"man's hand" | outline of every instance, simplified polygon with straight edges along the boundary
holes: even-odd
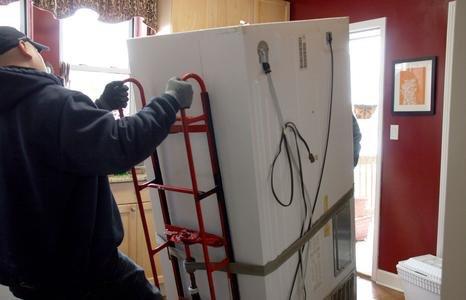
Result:
[[[110,110],[115,110],[126,107],[129,99],[128,96],[128,87],[124,85],[122,81],[113,81],[106,85],[103,93],[100,98],[96,102],[97,106],[102,109]]]
[[[183,81],[176,77],[172,77],[167,84],[165,93],[170,95],[174,97],[179,104],[181,108],[185,109],[190,107],[192,103],[193,97],[193,90],[191,84],[185,81]]]

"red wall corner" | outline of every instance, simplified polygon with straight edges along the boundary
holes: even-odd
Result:
[[[54,69],[55,74],[59,73],[60,64],[59,45],[59,37],[60,33],[59,26],[59,22],[50,12],[42,10],[34,6],[32,12],[33,17],[32,18],[32,38],[36,41],[40,43],[44,44],[50,47],[50,51],[45,51],[41,53],[45,61],[50,62]]]
[[[386,31],[383,130],[383,150],[378,268],[395,273],[397,262],[413,256],[430,253],[435,254],[436,250],[440,170],[443,93],[447,21],[449,0],[393,0],[389,1],[351,0],[330,1],[326,0],[291,0],[291,19],[296,20],[344,16],[349,16],[351,22],[356,22],[383,17],[387,18]],[[435,104],[435,114],[431,116],[394,116],[391,112],[393,77],[393,61],[399,59],[418,58],[416,57],[437,56]],[[389,136],[389,124],[399,124],[399,141],[390,141]]]

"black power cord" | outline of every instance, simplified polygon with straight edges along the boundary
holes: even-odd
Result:
[[[297,169],[301,194],[304,205],[304,217],[300,232],[300,236],[303,236],[306,221],[308,217],[308,204],[306,200],[305,186],[304,181],[301,153],[299,146],[300,141],[306,148],[309,161],[312,163],[316,160],[311,152],[308,144],[302,136],[294,122],[287,122],[282,130],[278,151],[273,160],[271,171],[271,186],[272,192],[277,203],[283,207],[288,207],[293,203],[294,197],[294,175],[292,159],[290,149],[291,145],[289,144],[286,132],[287,130],[291,132],[295,142],[298,163]],[[290,180],[290,189],[291,187],[290,196],[288,202],[286,203],[279,198],[276,192],[274,184],[275,165],[284,147],[289,168]],[[297,270],[301,270],[301,275],[304,280],[304,271],[302,263],[302,249],[300,249],[299,253]],[[304,285],[304,294],[306,295],[306,289]]]
[[[326,39],[330,49],[331,67],[331,84],[330,93],[329,114],[326,138],[322,164],[319,177],[318,184],[312,208],[308,225],[307,231],[311,229],[312,223],[312,218],[315,211],[316,206],[318,199],[323,178],[328,150],[329,139],[330,133],[333,102],[334,78],[334,65],[333,40],[332,33],[327,31],[326,35]],[[303,276],[302,257],[302,253],[305,247],[304,245],[299,252],[298,263],[293,277],[293,281],[288,299],[291,300],[291,299],[296,282],[298,271],[301,270],[301,276]],[[305,294],[305,299],[307,299],[307,294],[304,286]],[[303,230],[301,230],[300,238],[303,234]]]
[[[304,233],[306,221],[308,218],[308,204],[306,200],[306,194],[303,175],[302,162],[299,146],[299,141],[304,144],[308,153],[308,158],[312,164],[315,160],[311,152],[308,144],[302,136],[297,127],[293,122],[288,122],[283,124],[278,151],[274,158],[271,169],[271,186],[272,192],[277,203],[283,207],[288,207],[292,205],[294,198],[294,181],[293,162],[297,168],[300,184],[300,188],[305,210],[304,217],[299,236],[302,237]],[[312,219],[316,206],[320,192],[326,161],[330,132],[331,120],[333,104],[334,74],[334,57],[332,39],[332,32],[327,32],[325,37],[330,48],[331,60],[331,85],[329,111],[328,126],[322,164],[320,172],[316,194],[313,202],[308,224],[307,231],[311,229]],[[289,168],[291,190],[289,199],[286,203],[279,198],[274,187],[274,176],[275,166],[279,157],[284,146]],[[258,47],[258,53],[263,70],[266,75],[270,77],[271,68],[268,62],[268,47],[265,42],[261,42]],[[293,281],[289,295],[290,300],[292,296],[296,282],[298,271],[305,282],[303,264],[303,253],[305,246],[298,251],[298,263],[293,277]],[[290,149],[291,148],[286,134],[287,130],[292,133],[295,141],[296,151],[298,158],[297,166],[293,159]],[[307,300],[307,292],[305,283],[303,283],[304,296]],[[271,88],[274,95],[273,84]],[[282,120],[281,114],[278,119]]]
[[[304,217],[300,232],[300,236],[302,236],[304,232],[306,221],[308,218],[308,202],[306,199],[306,193],[303,172],[301,155],[299,145],[299,141],[304,145],[307,151],[307,155],[310,162],[312,163],[316,160],[311,152],[308,144],[299,131],[295,123],[291,122],[284,123],[280,112],[278,111],[279,115],[279,119],[282,127],[280,141],[277,153],[274,158],[271,169],[271,186],[272,192],[277,203],[283,207],[288,207],[293,203],[294,197],[294,175],[293,164],[297,168],[300,184],[301,193],[305,210]],[[276,192],[274,182],[275,167],[279,157],[282,152],[283,146],[285,149],[289,170],[290,185],[291,189],[289,199],[286,203],[280,199]],[[270,76],[271,70],[270,64],[267,62],[268,48],[265,42],[260,42],[258,51],[264,73],[269,77],[269,83],[272,90],[272,97],[276,97],[275,93],[273,90],[273,83]],[[287,137],[287,131],[290,131],[293,135],[296,148],[296,153],[298,157],[298,164],[294,160],[290,148],[291,146]],[[299,262],[298,267],[301,271],[301,275],[304,281],[304,271],[302,263],[302,249],[299,250]],[[306,296],[306,287],[304,283],[304,293]],[[276,102],[277,106],[276,108],[279,110],[278,102]]]
[[[300,183],[301,191],[304,200],[305,196],[304,182],[302,168],[302,163],[298,141],[302,142],[306,148],[310,162],[312,163],[316,160],[311,152],[308,144],[302,136],[297,127],[295,123],[291,122],[287,122],[282,130],[279,147],[278,151],[274,158],[272,165],[271,174],[271,188],[275,199],[281,206],[286,207],[290,206],[293,202],[294,196],[294,176],[293,167],[290,149],[290,145],[287,138],[286,133],[287,129],[292,132],[294,137],[296,147],[296,151],[298,158],[298,171]],[[289,167],[290,180],[290,184],[291,188],[290,197],[288,203],[284,203],[278,196],[275,189],[274,184],[274,176],[275,166],[280,155],[282,151],[283,145],[285,148],[285,150]],[[307,215],[307,203],[305,200],[305,215]]]

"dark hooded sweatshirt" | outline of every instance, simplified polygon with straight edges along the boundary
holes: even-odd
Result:
[[[166,136],[180,106],[174,98],[165,94],[153,100],[137,114],[116,121],[109,111],[100,109],[84,94],[64,88],[59,78],[49,74],[26,68],[4,67],[0,69],[0,283],[5,285],[24,284],[42,288],[56,288],[61,283],[76,291],[105,277],[105,273],[115,256],[117,246],[122,242],[123,232],[120,216],[106,175],[127,170],[150,155]]]

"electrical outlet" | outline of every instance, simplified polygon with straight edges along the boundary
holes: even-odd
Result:
[[[390,125],[390,140],[398,140],[399,136],[399,125],[395,124],[391,124],[393,125]]]

